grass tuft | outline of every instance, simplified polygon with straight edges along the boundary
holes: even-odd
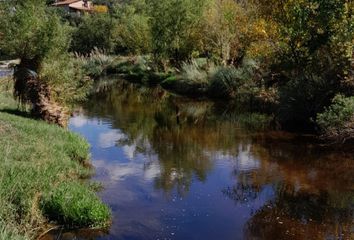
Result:
[[[89,227],[94,228],[101,227],[105,227],[109,224],[110,214],[109,210],[92,191],[82,184],[74,182],[66,182],[61,184],[50,192],[47,196],[44,196],[41,202],[41,207],[46,215],[60,223],[69,227]]]

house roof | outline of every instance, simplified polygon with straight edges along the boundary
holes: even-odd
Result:
[[[83,5],[82,1],[78,1],[76,2],[75,2],[71,4],[69,4],[69,7],[73,9],[80,10],[89,11],[93,10],[91,2],[88,2],[88,5],[86,6]]]
[[[93,4],[89,1],[87,6],[84,5],[82,0],[64,0],[57,2],[52,5],[55,6],[68,6],[68,7],[73,9],[87,11],[91,11],[93,10],[92,5]]]
[[[59,1],[53,4],[53,6],[56,6],[69,5],[73,3],[79,2],[81,0],[61,0],[63,1]]]

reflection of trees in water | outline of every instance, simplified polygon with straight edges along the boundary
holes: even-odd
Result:
[[[277,190],[275,200],[269,202],[256,212],[248,222],[245,227],[245,239],[310,239],[352,239],[353,213],[353,209],[350,205],[344,208],[337,208],[337,206],[332,204],[331,198],[330,194],[324,192],[317,194],[295,191],[293,187],[286,186]]]
[[[258,187],[251,184],[250,185],[246,185],[238,182],[234,186],[230,187],[228,187],[222,190],[223,194],[236,202],[234,203],[238,203],[242,204],[246,203],[251,202],[257,199],[261,191]]]
[[[230,113],[230,109],[223,110],[221,105],[217,106],[209,102],[188,102],[180,98],[171,97],[160,89],[139,89],[129,84],[122,84],[114,90],[96,97],[88,108],[88,115],[99,116],[110,119],[114,129],[119,129],[127,136],[116,144],[120,146],[135,146],[135,150],[155,160],[157,155],[160,171],[154,186],[167,192],[175,189],[181,194],[187,193],[194,178],[205,181],[208,173],[213,167],[213,160],[225,155],[235,163],[235,184],[222,189],[223,193],[238,204],[252,203],[266,187],[273,187],[274,198],[255,213],[245,228],[245,239],[323,239],[327,236],[337,236],[341,233],[346,234],[341,239],[348,239],[348,228],[353,225],[354,167],[352,155],[335,152],[329,153],[312,145],[305,139],[300,139],[282,133],[275,136],[268,134],[252,136],[252,140],[236,127],[234,122],[224,118],[225,112]],[[152,162],[147,162],[144,167],[148,170]]]
[[[188,101],[182,98],[169,96],[161,89],[151,89],[139,88],[130,84],[121,83],[111,91],[96,95],[85,109],[89,109],[87,115],[98,116],[109,118],[113,128],[121,130],[126,137],[115,143],[120,146],[135,146],[135,153],[142,153],[146,156],[157,156],[160,168],[160,174],[155,180],[155,187],[168,192],[175,188],[181,194],[187,193],[194,178],[205,182],[207,174],[213,167],[212,159],[215,152],[223,152],[232,155],[236,155],[238,150],[233,148],[237,142],[235,136],[239,135],[239,130],[232,127],[230,122],[219,122],[212,115],[214,104],[210,102],[200,101]],[[148,169],[151,162],[144,165]]]
[[[240,170],[236,164],[234,172],[235,185],[222,190],[225,195],[239,204],[243,204],[258,198],[265,186],[272,186],[274,193],[274,197],[255,213],[245,226],[245,239],[352,239],[353,235],[354,217],[353,160],[351,154],[329,153],[321,149],[309,148],[305,140],[296,144],[292,142],[284,144],[268,139],[258,140],[252,146],[251,154],[253,154],[253,158],[261,160],[259,167],[249,170]]]

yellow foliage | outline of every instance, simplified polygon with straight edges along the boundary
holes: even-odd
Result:
[[[108,11],[108,7],[104,5],[94,5],[94,12],[101,13],[107,13]]]
[[[251,56],[249,57],[263,57],[271,55],[276,44],[279,33],[277,24],[271,19],[267,19],[259,15],[256,6],[253,4],[242,4],[232,0],[212,0],[205,13],[205,35],[204,39],[208,41],[205,45],[209,46],[210,50],[220,57],[224,63],[229,60],[242,58],[246,54]]]

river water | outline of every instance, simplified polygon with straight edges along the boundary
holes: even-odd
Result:
[[[354,239],[354,154],[348,150],[334,150],[318,146],[310,136],[299,136],[283,132],[265,131],[257,126],[257,121],[225,104],[205,101],[194,101],[171,96],[159,89],[146,89],[126,84],[120,84],[111,90],[98,94],[80,109],[70,121],[70,129],[84,136],[90,142],[93,164],[97,172],[93,179],[103,183],[104,189],[97,194],[112,208],[113,220],[111,228],[105,232],[80,230],[76,231],[58,231],[49,235],[47,239],[105,239],[146,240],[150,239],[199,240],[263,239],[267,240],[288,239]]]

